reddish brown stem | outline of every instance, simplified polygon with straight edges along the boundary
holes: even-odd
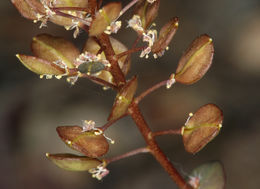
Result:
[[[88,0],[88,6],[90,9],[93,20],[95,18],[95,14],[97,6],[97,0]]]
[[[101,43],[99,43],[105,54],[106,58],[110,63],[111,65],[110,70],[109,70],[113,77],[114,81],[115,82],[117,86],[123,86],[126,82],[125,77],[122,71],[119,66],[118,62],[115,58],[115,53],[114,51],[108,35],[103,33],[98,38],[99,41],[101,41]]]
[[[162,81],[153,86],[142,93],[137,97],[136,97],[134,101],[135,101],[136,105],[137,104],[146,96],[159,88],[166,85],[168,80],[164,80],[166,81]]]
[[[133,0],[128,4],[121,10],[119,15],[117,19],[122,15],[135,4],[140,0]]]
[[[170,134],[181,135],[182,131],[182,129],[180,128],[178,129],[172,129],[160,131],[153,132],[153,134],[151,134],[155,137],[156,136],[166,135]]]
[[[83,19],[69,14],[65,13],[62,12],[57,10],[52,10],[57,14],[55,15],[63,16],[64,17],[73,19],[78,21],[88,26],[90,25],[90,22],[87,22],[87,21]]]
[[[89,78],[91,80],[96,81],[96,82],[108,87],[109,87],[115,90],[118,90],[118,87],[102,79],[98,78],[97,77],[85,74],[81,74],[81,77],[84,78]]]
[[[132,54],[132,53],[140,51],[146,48],[147,47],[136,47],[138,48],[133,48],[129,50],[128,50],[116,55],[117,59],[119,59],[124,56],[127,55]]]
[[[103,131],[104,131],[108,128],[114,123],[119,120],[128,115],[127,113],[125,114],[124,114],[116,119],[112,120],[108,122],[104,125],[101,127],[98,128],[102,130]]]
[[[85,12],[89,13],[91,11],[87,8],[79,7],[54,7],[52,8],[51,9],[51,10],[56,11],[67,11],[65,10],[70,11],[78,11]]]
[[[106,163],[109,164],[109,163],[117,161],[128,157],[136,155],[140,153],[145,153],[150,152],[149,148],[145,147],[143,148],[139,148],[134,150],[121,155],[110,158],[106,160]]]
[[[184,179],[175,168],[171,163],[164,153],[163,153],[152,134],[152,132],[144,119],[142,114],[139,109],[138,105],[133,102],[129,107],[128,109],[131,116],[134,121],[139,129],[145,140],[151,153],[160,164],[168,173],[170,176],[181,189],[192,189],[185,181]]]

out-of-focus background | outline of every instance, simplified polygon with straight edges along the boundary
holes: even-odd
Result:
[[[161,4],[159,15],[156,21],[158,29],[172,17],[177,15],[180,19],[180,27],[164,57],[155,60],[151,57],[147,60],[138,58],[138,55],[132,57],[132,67],[128,77],[138,73],[139,84],[138,93],[154,84],[165,79],[176,69],[178,59],[193,39],[201,34],[206,33],[213,37],[215,48],[215,53],[213,65],[203,79],[191,86],[176,84],[170,90],[160,89],[149,96],[141,104],[141,108],[148,122],[154,130],[180,127],[185,121],[189,112],[193,112],[202,105],[211,102],[220,106],[224,112],[224,120],[222,132],[201,151],[195,155],[189,154],[185,151],[180,137],[172,136],[159,137],[158,142],[169,158],[185,177],[194,167],[211,160],[219,160],[225,165],[228,189],[257,189],[260,185],[260,129],[259,125],[260,121],[259,111],[260,103],[260,0],[220,0],[216,1],[198,0],[163,0]],[[101,87],[87,80],[80,79],[75,86],[71,86],[63,80],[42,80],[35,74],[26,69],[15,57],[16,53],[31,54],[30,49],[31,38],[40,33],[46,33],[62,36],[73,41],[72,32],[67,32],[63,28],[49,23],[48,28],[38,29],[38,25],[22,17],[9,1],[0,1],[1,26],[0,35],[1,39],[0,88],[0,188],[5,189],[72,189],[131,189],[154,189],[161,188],[168,189],[177,188],[166,173],[150,155],[143,154],[113,163],[109,167],[110,173],[102,182],[92,179],[88,173],[80,172],[69,172],[60,169],[46,159],[45,152],[55,153],[72,152],[59,138],[55,130],[56,126],[63,125],[80,125],[84,119],[92,119],[100,126],[104,124],[111,108],[115,94],[113,91],[103,91]],[[124,118],[108,129],[107,135],[117,141],[110,148],[109,156],[118,155],[141,146],[145,144],[133,122],[130,118]],[[130,29],[125,29],[127,20],[131,17],[127,15],[122,18],[124,25],[117,37],[128,45],[132,44],[136,34]],[[86,36],[83,32],[78,39],[74,40],[78,47],[82,49]],[[129,1],[123,1],[124,5]]]

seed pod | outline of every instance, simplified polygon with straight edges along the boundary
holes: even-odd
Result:
[[[65,70],[55,64],[54,64],[50,62],[33,56],[29,56],[20,54],[16,54],[17,57],[21,62],[24,66],[33,72],[37,74],[44,75],[60,75],[65,73]]]
[[[118,118],[124,114],[125,114],[127,110],[129,105],[132,101],[136,91],[137,87],[137,79],[138,78],[134,77],[125,85],[125,87],[121,89],[121,90],[117,95],[114,102],[111,113],[110,114],[108,118],[108,121],[117,119]]]
[[[63,169],[71,171],[87,171],[98,166],[98,165],[102,163],[101,161],[95,158],[91,158],[84,156],[80,156],[72,154],[52,154],[46,153],[47,158],[53,162],[54,164]]]
[[[198,109],[195,114],[190,117],[189,118],[182,130],[183,140],[184,146],[187,152],[195,154],[199,151],[208,143],[215,137],[216,137],[220,130],[222,126],[223,116],[223,114],[220,108],[213,104],[206,104]]]
[[[95,18],[92,22],[89,29],[89,36],[97,36],[105,31],[108,25],[109,26],[119,15],[121,10],[121,6],[122,7],[120,2],[111,2],[103,7],[103,8],[96,12]]]
[[[212,40],[209,36],[205,34],[195,39],[189,47],[184,53],[181,58],[180,58],[175,77],[176,81],[185,84],[192,84],[196,82],[203,77],[211,65],[213,57],[214,49],[213,45]]]
[[[31,45],[32,51],[34,55],[38,57],[49,61],[52,62],[59,60],[63,62],[70,68],[74,68],[74,62],[76,59],[80,54],[79,50],[75,47],[73,43],[60,37],[56,37],[48,34],[40,34],[33,38]]]
[[[157,16],[159,8],[160,2],[160,0],[157,0],[153,3],[152,4],[147,2],[147,0],[141,0],[136,4],[134,12],[134,15],[139,15],[141,19],[143,28],[146,30],[152,23]]]
[[[77,126],[60,126],[56,129],[60,137],[69,147],[82,153],[88,157],[94,158],[99,157],[107,153],[108,149],[109,149],[109,145],[105,137],[101,134],[97,135],[94,131],[83,132],[81,127]]]
[[[152,52],[157,55],[162,56],[165,50],[168,46],[176,32],[178,27],[178,18],[176,17],[174,17],[166,24],[161,28],[159,35],[159,37],[155,42],[152,47]]]

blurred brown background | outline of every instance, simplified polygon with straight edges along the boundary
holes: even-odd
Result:
[[[260,79],[260,0],[221,0],[217,1],[197,0],[163,0],[156,23],[158,29],[173,16],[178,16],[180,20],[180,27],[166,55],[159,59],[139,59],[137,55],[132,58],[132,68],[128,77],[138,73],[139,83],[139,92],[160,81],[167,78],[176,68],[178,59],[193,39],[201,34],[206,33],[213,37],[215,48],[214,64],[204,78],[192,86],[176,85],[170,90],[161,89],[153,93],[141,103],[141,108],[153,130],[180,127],[185,121],[189,112],[193,112],[202,105],[211,102],[220,106],[224,112],[224,119],[223,128],[219,136],[196,155],[192,155],[185,152],[180,137],[171,136],[159,137],[158,142],[170,159],[183,175],[187,175],[191,170],[202,163],[212,160],[219,160],[225,165],[228,189],[260,189],[260,129],[259,125],[260,119],[259,113]],[[110,189],[155,189],[160,188],[171,189],[176,187],[167,174],[150,155],[140,155],[116,162],[107,168],[112,172],[100,182],[91,178],[90,174],[82,172],[78,173],[61,170],[48,161],[45,157],[45,152],[55,153],[72,152],[59,138],[54,129],[59,125],[80,125],[83,119],[93,119],[100,126],[105,123],[111,107],[115,93],[111,91],[104,91],[98,86],[89,81],[82,79],[77,82],[75,86],[71,86],[63,80],[42,80],[19,63],[15,56],[16,53],[30,54],[30,42],[32,37],[40,33],[49,33],[53,35],[59,35],[72,40],[72,32],[67,32],[62,28],[49,23],[47,28],[39,30],[37,25],[21,17],[9,1],[0,1],[1,28],[0,99],[0,151],[1,155],[0,168],[0,189],[7,189],[99,189],[103,188]],[[144,141],[130,118],[124,118],[109,129],[107,135],[116,140],[116,144],[111,146],[108,156],[117,155],[144,145]],[[128,29],[119,31],[118,38],[129,46],[132,42],[136,33]],[[87,36],[83,33],[74,42],[81,48]],[[122,20],[125,28],[129,16],[125,15]]]

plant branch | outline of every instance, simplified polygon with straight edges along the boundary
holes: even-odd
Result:
[[[160,131],[153,132],[152,135],[154,137],[164,135],[173,134],[177,135],[181,135],[182,131],[182,129],[180,128],[178,129],[172,129]]]
[[[98,78],[97,77],[85,74],[81,74],[81,76],[79,77],[83,78],[87,78],[91,80],[101,84],[105,86],[109,87],[115,90],[118,90],[118,87],[114,85],[113,84],[106,81],[102,79]]]
[[[128,109],[129,112],[132,118],[133,119],[144,138],[151,152],[151,153],[160,164],[168,173],[174,182],[182,189],[192,189],[190,185],[188,185],[184,179],[176,169],[171,163],[164,153],[162,151],[155,140],[155,139],[152,134],[152,132],[144,119],[142,114],[139,109],[138,105],[134,102],[132,103],[131,103]]]
[[[153,86],[142,93],[137,97],[136,97],[134,101],[135,101],[136,105],[137,104],[145,97],[154,91],[161,87],[166,85],[168,80],[163,80],[165,81],[162,81]]]
[[[57,10],[52,10],[57,14],[55,15],[63,16],[64,17],[73,19],[78,21],[88,26],[90,25],[90,22],[87,21],[83,19],[69,14],[65,13],[62,12]]]
[[[124,56],[127,55],[132,54],[132,53],[140,51],[146,48],[147,47],[136,47],[138,48],[133,48],[129,50],[128,50],[116,55],[117,59],[119,59]]]
[[[114,51],[108,35],[103,33],[104,34],[99,35],[99,37],[97,38],[100,42],[99,43],[105,54],[106,58],[109,62],[111,65],[110,69],[109,70],[113,77],[114,81],[115,82],[117,86],[123,86],[126,82],[125,77],[120,67],[119,66],[118,62],[115,58],[115,53]]]
[[[122,15],[129,9],[139,1],[140,0],[133,0],[128,4],[121,10],[119,15],[117,19]]]
[[[114,123],[119,120],[128,115],[128,113],[124,114],[116,119],[112,120],[108,122],[104,125],[101,127],[98,128],[101,129],[103,132],[108,128]]]
[[[87,8],[79,7],[52,7],[51,10],[55,12],[56,11],[77,11],[89,13],[91,11]]]
[[[150,152],[149,148],[145,147],[141,148],[139,148],[129,152],[125,153],[121,155],[110,158],[106,160],[105,160],[108,165],[110,163],[113,162],[129,157],[136,155],[140,153],[145,153]]]

